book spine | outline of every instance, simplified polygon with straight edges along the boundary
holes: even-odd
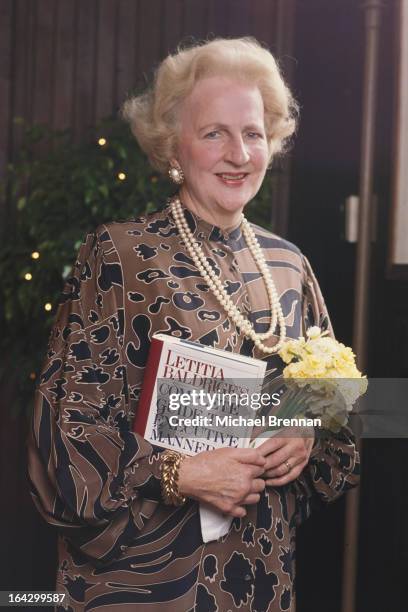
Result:
[[[136,414],[133,425],[133,431],[138,434],[144,437],[150,410],[152,398],[156,382],[157,374],[160,362],[161,355],[164,344],[162,340],[153,338],[151,342],[149,353],[144,375],[142,391],[138,405]]]

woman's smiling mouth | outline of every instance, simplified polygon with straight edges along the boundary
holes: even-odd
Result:
[[[242,185],[245,179],[248,175],[248,173],[217,173],[216,175],[224,184],[233,186],[237,186]]]

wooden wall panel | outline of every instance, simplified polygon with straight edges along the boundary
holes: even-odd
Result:
[[[77,14],[77,3],[74,1],[68,2],[65,0],[56,0],[56,10],[54,59],[55,73],[53,99],[53,127],[56,129],[65,129],[73,125],[74,114],[74,88],[75,66],[75,33]]]
[[[162,32],[162,55],[165,56],[170,53],[173,53],[184,35],[184,0],[173,0],[170,2],[164,2],[162,8],[162,17],[164,25]]]
[[[218,0],[207,0],[208,20],[208,31],[218,37],[229,36],[228,27],[229,5],[228,0],[222,0],[221,2]]]
[[[115,94],[117,86],[117,37],[118,15],[118,5],[117,0],[100,0],[97,4],[97,31],[96,35],[95,102],[94,118],[96,121],[111,114],[114,109],[116,98]]]
[[[252,23],[253,31],[256,32],[258,40],[262,43],[267,44],[273,51],[272,47],[274,42],[276,27],[276,14],[277,2],[271,2],[268,0],[257,0],[251,3]]]
[[[116,108],[120,106],[127,94],[135,85],[137,77],[136,64],[136,53],[138,50],[138,42],[139,34],[137,26],[139,18],[138,16],[139,4],[137,0],[119,0],[118,9],[117,59],[116,66],[116,79],[115,104]]]
[[[277,55],[280,64],[289,83],[293,84],[294,78],[295,61],[294,56],[295,18],[295,0],[278,0],[275,6],[276,23],[273,36],[270,47],[272,51]]]
[[[20,117],[31,120],[32,97],[34,72],[33,68],[34,48],[33,23],[33,1],[16,0],[13,4],[14,14],[13,33],[12,31],[13,41],[12,86],[12,105],[10,111],[11,118]],[[13,159],[15,153],[18,149],[21,143],[22,128],[14,124],[12,126],[12,147],[10,153],[10,158]],[[0,134],[1,146],[3,147],[2,138]]]
[[[251,3],[256,6],[257,2],[250,3],[245,0],[229,0],[228,11],[228,36],[243,36],[247,35],[251,32],[253,32],[252,25]]]
[[[8,161],[10,142],[10,123],[12,110],[11,105],[11,77],[12,55],[13,9],[12,0],[6,0],[0,3],[0,132],[3,136],[3,141],[0,150],[0,180],[3,175],[5,167]]]
[[[34,61],[33,99],[32,114],[32,120],[37,123],[41,123],[52,124],[53,97],[55,73],[54,52],[53,44],[56,21],[55,16],[57,4],[52,0],[38,0],[33,4],[34,12],[34,23],[35,49],[33,57]]]
[[[93,125],[94,121],[94,107],[96,76],[95,72],[96,54],[96,44],[97,4],[97,0],[88,0],[85,2],[79,0],[77,9],[78,13],[76,30],[75,51],[75,81],[74,104],[74,120],[73,125],[76,141],[81,139],[87,127]]]
[[[162,55],[162,50],[161,46],[165,25],[162,20],[162,4],[160,0],[139,0],[139,21],[138,25],[139,35],[139,41],[137,59],[138,81],[142,86],[149,81],[153,71]],[[171,20],[171,11],[168,17]]]
[[[200,0],[185,0],[184,5],[184,22],[183,26],[184,32],[184,37],[191,38],[198,40],[206,38],[208,34],[208,5]]]

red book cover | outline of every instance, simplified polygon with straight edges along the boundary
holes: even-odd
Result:
[[[133,426],[133,431],[139,434],[143,437],[145,436],[146,426],[148,418],[154,390],[160,361],[161,354],[163,349],[163,340],[153,337],[149,351],[148,359],[144,375],[143,386]]]

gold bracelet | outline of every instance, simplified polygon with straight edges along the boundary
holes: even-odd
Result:
[[[162,478],[161,482],[162,494],[165,505],[181,506],[186,502],[186,498],[179,493],[178,486],[179,469],[182,462],[186,457],[186,456],[172,450],[165,450],[161,455],[161,463],[160,465]]]

